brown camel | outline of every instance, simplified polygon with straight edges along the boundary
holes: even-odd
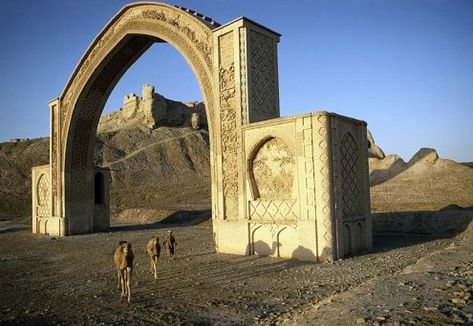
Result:
[[[152,273],[154,269],[154,280],[157,281],[157,274],[158,260],[160,256],[161,247],[159,243],[159,237],[157,236],[153,236],[149,241],[146,248],[146,252],[148,253],[150,260],[150,270]]]
[[[132,249],[132,245],[126,241],[120,241],[115,251],[114,256],[114,260],[117,270],[117,274],[118,282],[117,289],[119,289],[121,284],[121,298],[127,298],[129,303],[131,300],[131,280],[133,267],[133,263],[134,255]]]

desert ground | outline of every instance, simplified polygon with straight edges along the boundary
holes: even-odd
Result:
[[[339,325],[473,325],[473,164],[456,162],[440,158],[434,149],[422,149],[407,162],[396,155],[385,155],[369,134],[371,197],[374,240],[372,249],[347,258],[325,263],[305,262],[267,257],[218,254],[214,245],[210,207],[210,170],[208,132],[187,127],[163,126],[152,129],[130,124],[119,112],[105,117],[96,141],[95,164],[110,168],[112,175],[111,195],[112,225],[111,232],[58,238],[31,233],[31,167],[48,163],[49,140],[45,138],[0,143],[0,325]],[[120,298],[113,259],[114,248],[121,239],[132,243],[135,256],[132,285],[132,303]],[[145,249],[147,241],[156,234],[162,239],[169,228],[173,230],[178,244],[176,259],[169,261],[162,255],[158,269],[158,281],[154,283]]]
[[[1,221],[0,238],[1,307],[0,322],[5,325],[121,325],[125,324],[192,325],[447,325],[473,324],[473,233],[471,228],[458,234],[439,238],[435,236],[374,234],[374,249],[355,256],[330,263],[312,263],[266,257],[217,254],[213,242],[211,219],[207,219],[203,214],[182,218],[176,215],[156,223],[114,226],[110,232],[61,238],[33,235],[25,224]],[[135,256],[132,284],[132,303],[120,298],[113,259],[114,248],[120,239],[132,242]],[[176,259],[168,261],[164,254],[159,260],[158,281],[154,283],[145,249],[146,243],[151,236],[158,235],[162,240],[167,229],[173,229],[178,244]]]

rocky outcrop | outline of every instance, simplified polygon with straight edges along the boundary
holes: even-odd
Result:
[[[130,209],[135,214],[159,216],[176,209],[193,210],[206,210],[210,208],[209,144],[204,105],[202,103],[194,102],[184,103],[167,99],[154,92],[154,88],[145,85],[142,98],[135,97],[136,106],[126,105],[122,109],[101,117],[97,133],[95,156],[96,164],[110,168],[112,177],[111,202],[113,215],[130,216],[122,209]],[[0,218],[28,218],[31,214],[31,167],[46,164],[49,160],[49,138],[31,140],[15,140],[0,144]],[[196,114],[200,116],[196,124]]]
[[[376,144],[374,138],[369,130],[367,130],[368,145],[369,157],[372,158],[382,159],[385,158],[385,154],[382,149],[378,146]]]
[[[192,118],[199,119],[199,127],[195,129],[206,126],[206,117],[204,104],[201,102],[190,102],[184,103],[167,99],[154,91],[154,86],[144,84],[141,97],[131,94],[125,96],[123,107],[116,111],[105,115],[100,118],[98,129],[98,133],[110,132],[123,128],[140,128],[150,130],[162,126],[190,126]]]
[[[396,156],[389,156],[382,160],[370,159],[370,173],[372,185],[371,192],[371,202],[373,211],[412,211],[437,210],[454,205],[458,207],[473,207],[473,170],[469,167],[454,161],[440,158],[434,149],[422,148],[406,163]]]
[[[402,158],[397,155],[389,155],[383,159],[371,157],[369,159],[370,183],[373,186],[384,182],[392,178],[404,170],[407,165]]]
[[[409,165],[413,165],[419,162],[423,162],[427,164],[432,165],[436,163],[438,161],[439,157],[435,149],[429,148],[421,148],[409,161]]]

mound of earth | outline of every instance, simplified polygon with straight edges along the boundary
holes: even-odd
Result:
[[[95,153],[96,164],[110,169],[112,177],[111,199],[112,217],[118,219],[113,222],[122,223],[155,220],[168,215],[178,210],[201,210],[210,209],[210,181],[209,140],[207,131],[188,128],[161,127],[147,132],[141,129],[121,129],[107,133],[98,134]]]
[[[394,156],[389,156],[384,159],[370,159],[371,193],[371,203],[373,211],[410,211],[439,210],[448,206],[455,205],[461,208],[473,206],[473,170],[469,167],[454,161],[440,158],[434,149],[423,148],[416,153],[407,164],[399,158]]]
[[[407,164],[404,160],[397,155],[389,155],[382,159],[369,157],[369,161],[370,181],[371,186],[379,184],[384,182],[390,179],[404,170]]]

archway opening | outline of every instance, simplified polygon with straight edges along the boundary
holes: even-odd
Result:
[[[127,222],[146,223],[150,222],[149,218],[159,218],[181,211],[192,216],[196,211],[199,218],[210,217],[210,189],[209,136],[206,109],[202,101],[197,100],[186,103],[165,98],[150,85],[143,86],[143,94],[134,98],[125,96],[125,105],[114,117],[121,116],[122,121],[111,119],[108,127],[101,128],[101,114],[112,91],[127,70],[138,60],[136,67],[142,68],[138,59],[150,48],[151,57],[162,46],[172,47],[160,39],[148,35],[130,34],[124,37],[102,61],[96,72],[91,75],[79,96],[72,114],[66,147],[65,172],[66,214],[75,218],[69,219],[69,229],[76,233],[85,233],[94,230],[94,208],[87,204],[95,192],[92,172],[96,165],[110,169],[111,175],[112,224],[117,221],[113,218],[123,212],[125,207],[134,208],[131,212],[135,220],[129,220],[126,213],[124,218]],[[185,65],[188,73],[192,75],[189,65],[194,68],[194,84],[198,84],[203,98],[209,98],[208,94],[202,94],[202,76],[198,76],[195,69],[181,51],[174,50],[174,57],[180,57],[178,65]],[[134,100],[137,104],[133,123],[129,123],[131,118],[123,116]],[[200,122],[192,127],[191,114],[196,112]],[[197,151],[189,145],[199,139],[202,146]],[[200,196],[186,193],[186,189],[200,189]],[[150,166],[160,170],[162,178],[156,178],[157,173],[150,173]],[[118,183],[120,172],[132,178],[124,178]],[[148,85],[150,81],[145,77],[141,82]],[[155,84],[164,84],[165,76]],[[200,202],[189,202],[185,199],[195,199]],[[129,173],[129,166],[133,166],[133,173]],[[163,211],[159,214],[155,214],[158,208]],[[163,58],[170,57],[168,52]],[[97,130],[100,136],[96,140]],[[175,182],[166,182],[172,178]],[[121,192],[121,196],[113,195]]]
[[[98,125],[94,158],[95,164],[110,170],[111,175],[110,204],[112,225],[153,223],[161,221],[168,222],[178,221],[184,223],[211,217],[210,187],[209,136],[205,109],[198,83],[187,63],[177,50],[166,43],[155,43],[135,62],[117,83],[106,104]]]

